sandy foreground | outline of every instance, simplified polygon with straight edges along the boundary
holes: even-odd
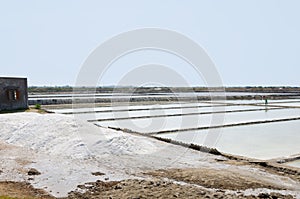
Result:
[[[0,196],[9,196],[15,198],[52,198],[56,197],[75,198],[300,198],[300,171],[294,168],[284,166],[273,163],[264,163],[231,157],[219,156],[209,154],[166,143],[153,139],[98,127],[86,122],[76,120],[71,116],[57,114],[13,113],[13,114],[0,114]]]

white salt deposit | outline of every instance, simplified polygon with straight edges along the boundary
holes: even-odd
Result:
[[[71,116],[55,114],[20,113],[12,114],[0,115],[0,122],[1,130],[0,139],[8,143],[21,146],[30,147],[31,149],[46,153],[50,155],[71,156],[76,156],[86,158],[90,156],[92,151],[98,154],[123,154],[150,153],[155,152],[155,146],[151,140],[145,139],[135,136],[130,136],[126,134],[108,129],[97,127],[87,122],[77,121]]]
[[[163,143],[149,138],[136,136],[104,128],[101,128],[87,122],[76,120],[71,116],[56,114],[20,113],[0,114],[0,141],[16,146],[14,152],[9,153],[12,160],[8,161],[8,156],[1,156],[0,161],[9,168],[6,172],[12,175],[1,175],[0,180],[27,180],[26,172],[15,174],[11,174],[18,170],[23,169],[23,165],[19,165],[18,159],[22,159],[26,164],[26,168],[35,168],[43,174],[35,177],[31,182],[35,187],[45,189],[55,196],[65,196],[70,191],[75,189],[78,184],[82,184],[90,181],[103,180],[109,176],[109,180],[120,180],[128,178],[136,178],[137,173],[150,169],[156,169],[170,167],[183,167],[202,164],[210,164],[209,161],[202,161],[207,159],[208,155],[193,151],[180,147]],[[107,174],[103,176],[92,176],[91,172],[99,171]],[[23,148],[26,153],[19,155]],[[9,150],[2,152],[7,154]]]

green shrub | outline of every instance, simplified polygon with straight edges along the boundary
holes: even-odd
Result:
[[[35,109],[41,109],[41,105],[40,104],[36,104],[35,107]]]

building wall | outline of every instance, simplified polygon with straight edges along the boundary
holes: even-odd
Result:
[[[28,97],[27,82],[27,78],[16,78],[0,77],[0,111],[7,110],[27,109],[28,107]]]

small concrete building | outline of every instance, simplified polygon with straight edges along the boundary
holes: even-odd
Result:
[[[23,78],[5,77],[0,77],[0,111],[5,111],[23,109],[27,109],[28,107],[28,93],[27,82],[27,78]]]

